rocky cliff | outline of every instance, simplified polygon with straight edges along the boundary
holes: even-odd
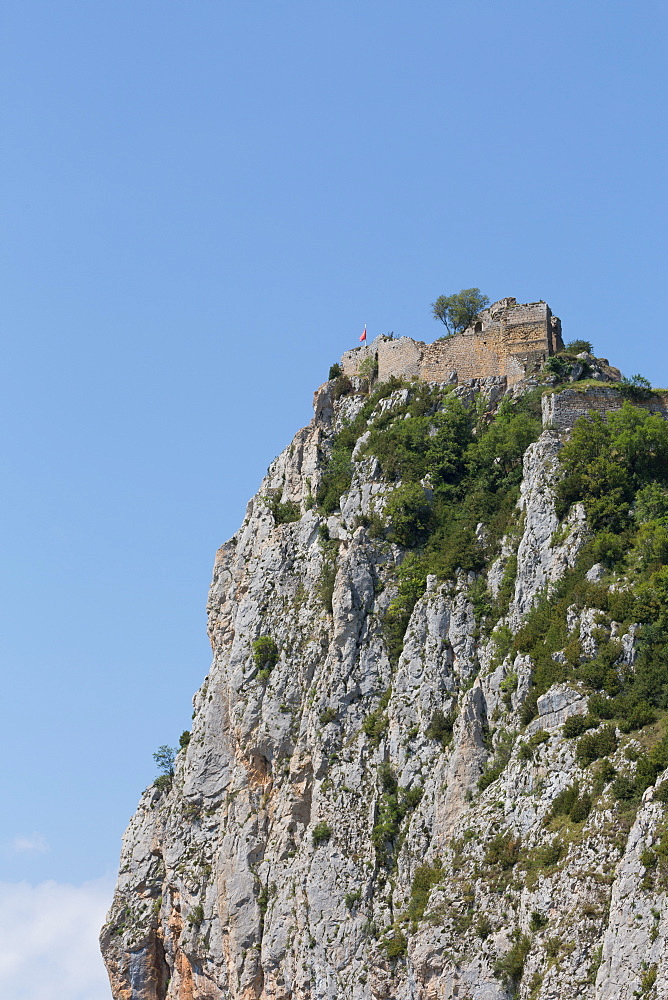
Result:
[[[192,730],[170,776],[146,790],[124,838],[116,893],[101,940],[115,1000],[312,1000],[316,998],[458,1000],[667,997],[668,985],[663,837],[665,824],[663,702],[634,688],[643,624],[636,611],[633,571],[657,598],[661,559],[629,566],[628,551],[616,552],[612,541],[632,529],[608,530],[584,485],[569,497],[555,485],[574,471],[559,459],[568,435],[535,424],[535,386],[490,379],[458,386],[389,384],[369,396],[364,380],[338,378],[316,392],[314,419],[272,464],[237,533],[217,553],[207,611],[214,663],[194,699]],[[649,470],[637,489],[662,479],[663,467]],[[444,563],[449,538],[459,532],[463,540]],[[389,456],[377,442],[400,442]],[[469,497],[480,494],[480,514]]]

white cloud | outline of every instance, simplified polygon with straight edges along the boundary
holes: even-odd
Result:
[[[49,881],[33,886],[26,883],[0,882],[0,996],[20,1000],[53,1000],[57,996],[69,1000],[110,1000],[111,992],[99,950],[97,938],[111,900],[113,887],[109,879],[88,882],[78,886]]]
[[[34,833],[28,836],[16,836],[12,842],[12,847],[15,852],[22,853],[45,853],[50,849],[46,839],[42,834]]]

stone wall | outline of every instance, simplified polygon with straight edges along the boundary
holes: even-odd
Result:
[[[419,343],[407,337],[403,337],[396,340],[382,340],[376,352],[373,345],[366,349],[370,353],[377,353],[378,364],[379,368],[378,375],[380,381],[385,381],[392,376],[408,378],[413,377],[421,378],[423,350],[425,345]]]
[[[543,396],[542,403],[543,426],[565,431],[570,430],[579,417],[592,411],[603,413],[620,409],[625,399],[614,387],[600,386],[590,386],[579,388],[575,385],[560,392],[548,393]],[[651,400],[633,403],[658,413],[668,420],[668,395],[654,395]]]
[[[347,351],[341,359],[343,370],[349,376],[357,374],[361,362],[371,355],[377,359],[379,380],[384,381],[390,377],[415,378],[429,382],[452,381],[454,372],[458,381],[504,376],[510,385],[522,379],[526,373],[538,369],[549,356],[562,348],[560,324],[545,302],[519,304],[511,297],[495,303],[477,316],[474,324],[463,332],[429,344],[404,337],[395,340],[380,336],[372,344]]]

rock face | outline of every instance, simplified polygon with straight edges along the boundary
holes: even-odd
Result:
[[[538,716],[525,728],[521,715],[532,667],[529,656],[500,659],[496,639],[481,636],[474,597],[479,582],[471,572],[445,584],[431,576],[410,617],[397,664],[389,661],[382,620],[396,590],[396,567],[404,555],[399,546],[370,536],[369,521],[382,510],[386,491],[377,460],[354,451],[354,474],[338,513],[323,519],[313,505],[334,436],[365,401],[359,394],[336,399],[332,381],[316,393],[314,420],[272,464],[237,534],[217,552],[207,611],[214,663],[195,699],[191,741],[177,756],[171,787],[147,789],[124,837],[116,895],[100,940],[115,1000],[377,1000],[499,1000],[503,998],[620,1000],[668,996],[665,896],[648,888],[647,856],[664,812],[649,788],[629,832],[610,800],[558,842],[549,821],[555,797],[578,780],[581,793],[592,787],[593,776],[576,763],[575,746],[561,731],[566,718],[587,712],[583,693],[566,685],[555,686],[538,700]],[[518,513],[517,573],[505,623],[515,631],[539,594],[559,581],[588,537],[584,511],[575,507],[565,525],[559,526],[552,493],[560,433],[548,428],[526,452]],[[455,389],[465,402],[478,393],[492,411],[504,391],[491,379]],[[596,612],[572,617],[584,643],[597,643]],[[486,577],[494,594],[513,548],[508,541]],[[253,644],[264,635],[273,641],[278,661],[267,669]],[[298,521],[275,516],[280,505],[300,515]],[[401,389],[380,404],[388,409],[409,390]],[[624,636],[625,657],[633,662],[632,634]]]

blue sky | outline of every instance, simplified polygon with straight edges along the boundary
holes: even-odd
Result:
[[[151,752],[189,726],[192,694],[209,668],[204,609],[215,548],[236,529],[268,463],[310,417],[311,392],[367,322],[370,336],[391,331],[429,341],[439,334],[428,307],[438,295],[477,285],[492,298],[545,299],[562,319],[565,339],[584,337],[625,371],[668,386],[662,317],[666,255],[666,14],[659,2],[583,2],[342,0],[338,3],[199,0],[6,0],[1,19],[3,261],[0,294],[3,350],[0,430],[3,454],[0,662],[3,666],[2,743],[0,881],[36,901],[47,879],[65,893],[81,891],[82,913],[96,913],[116,867],[121,835],[141,791],[155,776]]]

